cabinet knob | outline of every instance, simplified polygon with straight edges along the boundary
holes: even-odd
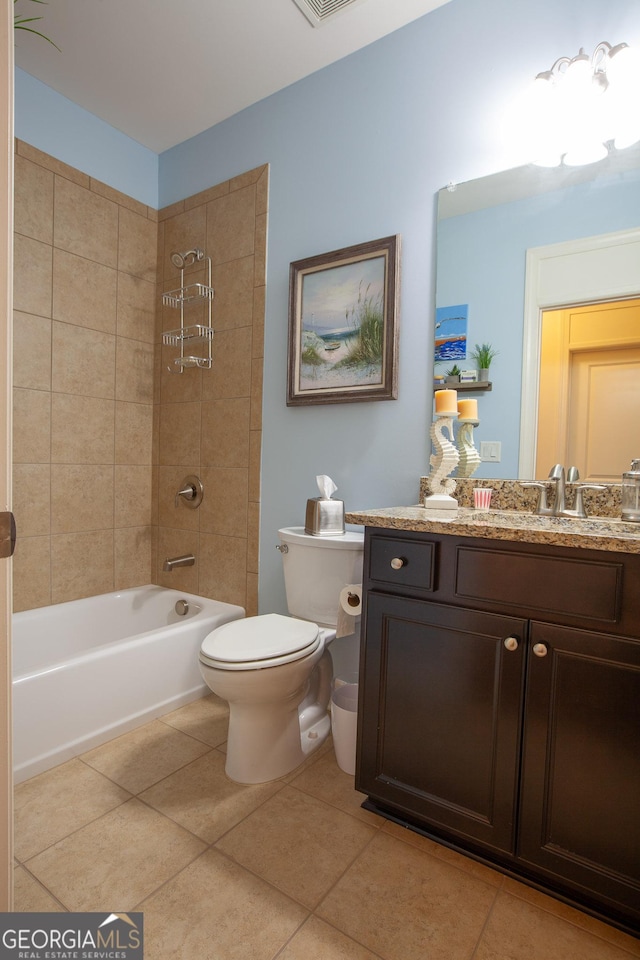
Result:
[[[519,643],[518,638],[511,636],[504,639],[504,644],[505,648],[509,651],[513,651],[517,650]]]
[[[546,656],[548,652],[547,646],[543,643],[537,643],[533,645],[533,652],[536,656],[541,658]]]
[[[390,566],[395,570],[399,570],[406,565],[406,559],[404,558],[397,557],[390,560]]]

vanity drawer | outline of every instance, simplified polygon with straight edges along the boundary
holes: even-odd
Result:
[[[516,551],[486,550],[481,548],[458,546],[456,562],[455,597],[499,604],[503,609],[516,607],[526,609],[531,615],[540,613],[556,616],[585,618],[612,624],[619,620],[621,604],[624,564],[614,559],[598,561],[567,556],[537,555]]]
[[[387,585],[417,588],[424,591],[434,591],[436,543],[400,537],[380,537],[373,534],[370,538],[368,580]]]

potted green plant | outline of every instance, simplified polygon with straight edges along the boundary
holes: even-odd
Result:
[[[60,48],[48,37],[31,26],[27,26],[44,18],[41,16],[28,17],[20,13],[14,12],[14,29],[20,29],[35,34],[50,43],[59,50]],[[31,2],[46,4],[46,0],[31,0]],[[14,11],[16,5],[17,0],[14,0]]]
[[[445,372],[445,383],[458,383],[460,379],[460,369],[456,363],[450,369]]]
[[[478,370],[478,377],[479,381],[487,381],[489,378],[489,369],[492,361],[499,352],[490,345],[492,344],[484,343],[480,345],[476,344],[474,349],[470,356],[472,360],[476,363]]]

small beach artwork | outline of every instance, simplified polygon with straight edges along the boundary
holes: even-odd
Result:
[[[350,400],[392,399],[395,387],[396,315],[396,274],[397,238],[392,237],[296,262],[291,265],[289,365],[288,404],[342,402]]]
[[[435,361],[455,361],[466,358],[468,311],[468,304],[463,304],[436,308],[435,337]]]

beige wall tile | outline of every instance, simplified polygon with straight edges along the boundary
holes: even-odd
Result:
[[[118,590],[152,583],[151,556],[152,539],[150,526],[116,529],[114,533],[115,559],[114,589]]]
[[[248,573],[247,577],[246,596],[245,609],[247,617],[257,616],[259,612],[259,579],[257,574]]]
[[[185,368],[182,374],[178,374],[178,367],[173,361],[179,354],[179,348],[163,345],[159,347],[160,359],[160,394],[162,403],[167,404],[191,401],[199,401],[202,396],[203,377],[211,373],[197,368]]]
[[[254,288],[253,303],[253,321],[252,358],[262,358],[264,355],[264,329],[266,286],[259,286]]]
[[[118,225],[118,205],[61,177],[56,177],[55,184],[54,229],[54,246],[109,266],[117,267]]]
[[[159,279],[179,276],[179,271],[170,263],[170,256],[172,252],[185,252],[196,247],[206,250],[206,206],[198,206],[188,211],[181,213],[166,220],[164,224],[164,251],[159,267]]]
[[[161,222],[174,217],[184,212],[185,208],[185,200],[180,200],[175,203],[162,208],[158,211],[159,221]]]
[[[207,205],[207,234],[206,247],[215,263],[226,262],[254,254],[255,230],[256,189],[255,184],[235,191],[224,197],[218,198]]]
[[[192,463],[196,464],[200,463],[200,432],[201,404],[193,402],[181,403],[162,404],[160,410],[159,463],[166,466]]]
[[[202,510],[204,505],[212,496],[211,491],[205,487],[203,501],[199,507],[190,509],[180,497],[180,501],[176,506],[175,499],[177,491],[182,488],[182,483],[188,475],[199,475],[199,468],[195,466],[160,466],[158,470],[158,522],[160,526],[195,531],[199,529]]]
[[[14,388],[13,397],[13,458],[15,463],[48,463],[50,459],[51,443],[51,395],[47,392],[28,389]]]
[[[50,559],[51,537],[21,537],[19,531],[13,562],[13,576],[14,582],[13,605],[14,612],[46,606],[51,603]]]
[[[146,218],[148,217],[148,212],[150,208],[146,205],[104,183],[91,177],[90,182],[90,187],[91,191],[101,196],[114,202],[120,207],[124,208]]]
[[[248,326],[216,331],[213,343],[213,367],[211,371],[205,371],[202,376],[202,399],[209,399],[247,397],[251,395],[251,356],[252,328]]]
[[[119,212],[118,255],[118,270],[151,281],[156,280],[157,234],[157,225],[146,217],[121,206]]]
[[[152,404],[145,404],[117,401],[115,413],[115,464],[151,464],[152,454],[152,440],[153,408]]]
[[[51,537],[51,585],[52,603],[58,603],[89,596],[94,596],[114,590],[114,535],[112,530],[108,530],[62,534]]]
[[[238,190],[250,185],[258,182],[264,169],[264,165],[257,166],[234,177],[229,181],[229,187],[230,191]]]
[[[154,387],[153,383],[154,365],[154,344],[140,341],[125,339],[118,336],[116,351],[116,399],[152,404],[154,399]]]
[[[200,555],[199,590],[201,595],[222,601],[237,604],[244,607],[246,602],[246,574],[247,540],[242,538],[200,534]]]
[[[115,394],[115,358],[116,336],[71,324],[54,321],[52,333],[52,391],[59,393],[114,399]]]
[[[51,462],[56,463],[69,463],[74,464],[91,463],[98,464],[113,463],[114,439],[114,401],[63,394],[53,394],[51,400],[52,404],[51,423]]]
[[[156,576],[154,582],[167,587],[197,594],[200,593],[199,584],[199,577],[202,561],[199,551],[199,536],[197,532],[163,527],[158,527],[158,547]],[[194,566],[176,568],[170,572],[163,572],[162,566],[165,559],[175,557],[182,556],[192,554],[196,557]]]
[[[17,233],[51,244],[53,239],[53,173],[17,154],[15,158],[14,178],[14,228]]]
[[[50,532],[50,464],[15,463],[13,470],[13,510],[15,517],[19,537],[29,537],[48,536]]]
[[[225,181],[198,193],[184,200],[184,210],[187,211],[194,207],[202,205],[229,193],[230,187],[229,181]]]
[[[52,246],[17,234],[14,237],[14,309],[21,311],[46,317],[51,317],[52,275]]]
[[[50,319],[14,311],[13,336],[13,381],[15,386],[44,390],[51,390],[51,323]]]
[[[257,182],[256,191],[256,216],[268,213],[269,185],[269,166],[265,165],[262,169],[262,172]]]
[[[51,464],[51,533],[55,534],[107,529],[114,528],[114,469],[112,465],[72,464]]]
[[[201,461],[203,465],[221,467],[247,467],[249,462],[249,428],[250,400],[243,399],[234,399],[209,401],[202,404],[202,430]]]
[[[29,144],[17,139],[16,144],[18,154],[27,158],[53,172],[86,188],[90,188],[90,177],[78,170],[55,158],[41,151]]]
[[[112,268],[66,251],[55,249],[53,260],[53,317],[57,320],[113,334],[116,330],[116,303],[118,283],[118,273]]]
[[[253,318],[254,262],[253,255],[222,264],[216,264],[213,273],[213,284],[215,291],[215,297],[213,303],[213,325],[216,330],[247,326],[251,325]]]
[[[156,287],[155,283],[120,272],[118,276],[117,305],[117,333],[121,336],[146,342],[155,342],[155,307]]]
[[[255,502],[250,502],[248,505],[248,534],[247,567],[248,572],[259,574],[259,535],[260,513],[260,504]]]
[[[114,524],[116,528],[125,527],[138,527],[147,526],[152,523],[152,468],[148,465],[115,465],[115,485]]]
[[[251,370],[251,403],[250,430],[262,430],[262,403],[263,381],[263,363],[262,359],[256,359],[252,361]]]
[[[261,431],[250,431],[249,442],[249,501],[259,501],[261,497],[261,444],[262,438]]]
[[[267,216],[265,214],[256,218],[255,225],[255,253],[254,251],[255,263],[254,282],[257,287],[266,284],[267,252]]]
[[[229,468],[207,467],[202,469],[201,477],[205,492],[202,503],[198,510],[200,517],[200,531],[224,536],[247,537],[248,483],[248,468]]]

